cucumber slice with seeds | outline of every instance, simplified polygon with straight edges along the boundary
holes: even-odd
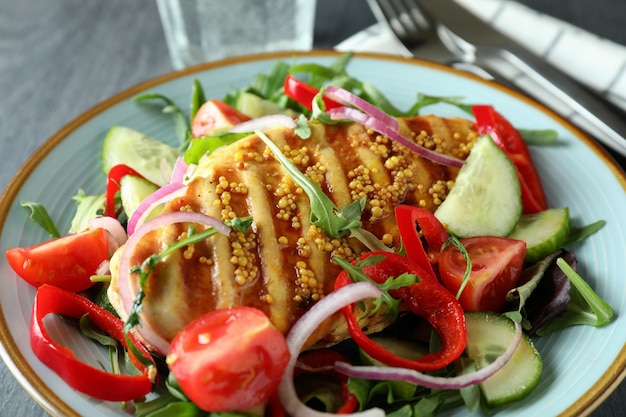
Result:
[[[491,377],[479,384],[481,391],[489,405],[493,406],[500,405],[520,400],[530,394],[539,382],[543,367],[542,360],[532,341],[527,335],[523,333],[521,342],[510,361],[501,369]],[[507,349],[514,335],[515,331],[513,322],[506,316],[491,312],[466,312],[467,344],[466,353],[475,363],[479,370],[491,363]]]
[[[525,241],[527,245],[525,261],[531,263],[541,260],[560,248],[566,243],[570,233],[571,228],[570,223],[569,211],[566,206],[565,208],[554,208],[535,214],[522,215],[517,225],[509,237]]]
[[[147,180],[131,175],[125,175],[120,182],[120,196],[123,208],[128,218],[130,218],[133,213],[142,202],[147,197],[156,191],[159,188]]]
[[[516,170],[512,162],[487,134],[479,137],[474,145],[470,154],[457,176],[455,184],[443,202],[435,212],[435,216],[448,228],[449,232],[459,237],[480,236],[507,236],[512,232],[522,213],[521,189]]]
[[[163,162],[173,168],[177,159],[180,154],[178,150],[156,139],[135,130],[121,126],[113,126],[107,134],[104,140],[102,154],[102,167],[105,174],[115,165],[124,164],[132,168],[154,184],[163,185],[168,182],[170,178],[164,178],[161,167]]]

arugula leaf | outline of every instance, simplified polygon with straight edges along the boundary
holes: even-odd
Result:
[[[295,121],[296,125],[294,131],[300,138],[304,139],[308,139],[311,135],[311,131],[309,123],[306,117],[301,113]]]
[[[386,306],[386,316],[391,316],[394,320],[398,314],[398,308],[400,301],[389,294],[390,290],[401,288],[412,284],[418,281],[418,277],[413,274],[405,273],[397,277],[390,277],[383,283],[378,283],[368,276],[363,270],[364,267],[373,266],[384,259],[382,255],[374,255],[362,260],[358,260],[355,265],[342,258],[337,257],[333,257],[332,261],[341,266],[355,282],[366,281],[370,282],[377,286],[382,292],[381,297],[374,301],[374,307],[370,314],[375,314],[383,304]]]
[[[528,145],[546,145],[554,143],[558,138],[558,131],[551,129],[531,129],[517,128],[518,132],[520,133],[524,140]]]
[[[147,93],[142,95],[137,96],[132,99],[133,102],[141,104],[145,102],[161,101],[165,104],[161,109],[162,113],[170,114],[173,116],[175,124],[175,131],[180,143],[180,149],[184,150],[188,144],[190,127],[187,117],[180,108],[176,105],[174,101],[164,95],[157,93]]]
[[[455,296],[456,299],[459,299],[461,295],[469,280],[472,269],[472,261],[467,251],[463,245],[457,237],[450,235],[446,242],[442,246],[441,250],[451,244],[456,247],[463,256],[466,263],[466,269],[465,269],[461,285],[458,290]]]
[[[563,271],[570,281],[572,285],[570,291],[571,299],[563,315],[537,330],[538,335],[543,336],[567,327],[577,325],[588,325],[599,327],[608,324],[613,319],[614,313],[612,307],[601,298],[595,292],[583,278],[562,258],[558,258],[556,262],[559,268]]]
[[[310,199],[311,211],[311,223],[325,232],[329,237],[338,238],[342,237],[349,233],[350,229],[361,226],[360,213],[355,216],[354,202],[340,211],[336,206],[317,184],[299,170],[261,130],[254,132],[261,138],[298,185],[306,192]]]
[[[79,320],[79,327],[82,333],[87,337],[97,342],[101,345],[108,348],[109,352],[109,360],[111,367],[110,373],[120,374],[121,370],[118,359],[119,349],[119,344],[115,339],[107,334],[100,332],[90,319],[88,314],[86,312]],[[102,369],[106,370],[106,367],[100,362]]]
[[[606,224],[606,220],[600,220],[593,223],[586,225],[582,227],[576,227],[572,225],[567,241],[564,246],[579,242],[583,240],[592,235],[601,229]]]
[[[448,97],[427,95],[422,93],[419,93],[415,102],[408,111],[403,114],[406,116],[412,116],[419,115],[422,109],[425,107],[441,103],[449,104],[457,107],[469,114],[472,114],[471,105],[466,104],[462,102],[463,97],[459,96],[452,96]]]
[[[234,230],[240,232],[247,232],[251,226],[254,220],[252,216],[246,217],[237,217],[233,219],[224,222]]]
[[[202,417],[210,415],[202,411],[192,402],[188,400],[180,400],[170,393],[165,393],[149,401],[135,401],[136,408],[135,415],[137,417]]]
[[[312,224],[324,231],[327,236],[334,238],[341,238],[349,233],[371,250],[392,251],[388,247],[382,244],[378,238],[368,231],[362,228],[361,218],[366,202],[365,198],[354,201],[339,210],[330,198],[322,191],[321,187],[300,171],[263,132],[257,131],[256,133],[270,149],[276,158],[308,196],[310,200],[311,213],[310,218]]]
[[[361,83],[362,93],[362,98],[371,103],[388,114],[392,116],[398,117],[404,115],[404,113],[393,105],[383,94],[380,90],[371,83],[367,82]]]
[[[250,133],[231,133],[225,132],[225,133],[195,138],[191,141],[183,157],[186,164],[197,164],[202,157],[213,152],[220,147],[229,145],[241,139],[250,135]]]
[[[30,219],[47,231],[51,238],[57,238],[61,236],[54,222],[43,205],[32,201],[22,200],[21,199],[20,204],[23,207],[29,208],[31,210]]]
[[[191,125],[199,108],[206,102],[206,97],[202,85],[198,79],[194,79],[193,83],[190,107],[189,123]]]

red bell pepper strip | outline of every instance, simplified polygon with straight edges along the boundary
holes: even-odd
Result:
[[[406,205],[400,205],[395,208],[395,217],[405,250],[408,257],[423,266],[428,265],[433,277],[436,276],[431,264],[437,262],[442,246],[447,240],[449,236],[447,232],[439,220],[429,210]]]
[[[523,212],[527,214],[536,213],[547,209],[548,207],[544,189],[528,148],[520,133],[513,127],[511,123],[491,106],[487,105],[473,105],[472,110],[476,120],[476,127],[479,134],[489,134],[497,145],[504,151],[511,160],[516,168],[521,187],[523,208]]]
[[[132,168],[124,164],[119,164],[114,166],[109,170],[106,183],[105,206],[105,210],[104,215],[110,217],[116,218],[119,213],[116,208],[115,197],[120,188],[120,183],[123,177],[127,175],[130,175],[145,179],[144,177]]]
[[[384,256],[383,260],[373,265],[364,267],[363,272],[376,282],[382,283],[391,277],[396,277],[404,273],[414,274],[422,279],[417,282],[406,287],[389,291],[390,295],[404,301],[412,313],[424,317],[438,334],[442,343],[441,348],[438,352],[429,354],[415,360],[411,360],[397,356],[369,338],[360,327],[355,316],[353,305],[344,307],[342,311],[353,339],[361,348],[371,356],[387,365],[407,368],[422,372],[439,370],[450,364],[460,356],[466,347],[466,332],[464,311],[454,296],[433,277],[426,273],[426,269],[411,259],[394,253],[384,252],[371,252],[364,255],[362,259],[372,256]],[[351,279],[346,271],[342,271],[336,279],[334,288],[338,289],[350,283]]]
[[[337,362],[349,362],[348,359],[338,352],[331,349],[321,349],[302,353],[298,359],[294,374],[295,376],[307,373],[322,373],[331,377],[340,383],[340,394],[344,404],[335,412],[338,414],[345,414],[352,413],[358,406],[358,399],[353,393],[349,391],[348,384],[348,376],[335,370],[334,365]]]
[[[320,92],[317,89],[305,83],[289,74],[285,79],[284,86],[284,94],[311,111],[312,109],[312,103],[315,97]],[[344,105],[325,97],[322,97],[327,110],[338,107],[342,107]]]
[[[77,359],[71,350],[56,343],[50,336],[45,328],[43,321],[46,314],[55,313],[77,319],[89,313],[89,319],[99,328],[117,340],[128,350],[122,321],[106,310],[82,296],[50,285],[42,285],[37,292],[34,302],[30,328],[31,347],[37,358],[54,371],[71,387],[94,398],[109,401],[128,401],[143,397],[152,391],[153,380],[156,370],[156,364],[144,346],[133,335],[128,335],[130,340],[139,350],[144,358],[152,362],[153,366],[146,367],[129,351],[131,361],[142,373],[137,375],[113,374],[87,364]]]

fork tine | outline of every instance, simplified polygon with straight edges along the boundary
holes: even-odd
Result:
[[[405,43],[418,43],[424,41],[428,37],[427,33],[431,28],[428,21],[412,1],[398,0],[368,0],[371,9],[379,21],[387,22],[387,24],[399,39]]]

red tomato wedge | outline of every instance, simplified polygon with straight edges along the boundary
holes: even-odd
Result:
[[[109,247],[107,234],[104,229],[100,228],[79,233],[51,240],[27,248],[13,248],[6,251],[6,257],[13,270],[23,279],[30,284],[37,287],[47,284],[65,289],[72,292],[79,292],[91,287],[94,283],[89,279],[96,271],[99,265],[109,257]]]
[[[200,317],[188,325],[172,341],[167,359],[167,363],[185,394],[199,407],[206,411],[224,411],[244,409],[258,404],[267,399],[273,394],[280,382],[290,356],[284,335],[273,326],[265,314],[259,310],[251,307],[242,306],[212,311]]]
[[[514,126],[491,106],[487,105],[473,105],[472,110],[475,117],[478,134],[489,134],[497,145],[503,150],[515,165],[520,183],[522,193],[523,211],[528,214],[540,212],[547,209],[548,205],[543,187],[529,150],[521,135]]]
[[[212,99],[204,103],[198,110],[192,122],[191,128],[193,137],[209,136],[220,130],[226,129],[248,120],[250,120],[250,117],[223,102],[219,100]]]
[[[459,299],[460,304],[467,311],[491,311],[498,312],[503,308],[507,292],[516,286],[522,270],[527,244],[523,241],[501,237],[481,236],[460,239],[472,262],[472,268],[469,279]],[[466,268],[466,262],[462,253],[456,247],[449,245],[442,251],[439,261],[439,271],[442,282],[451,293],[456,294],[461,286]]]

